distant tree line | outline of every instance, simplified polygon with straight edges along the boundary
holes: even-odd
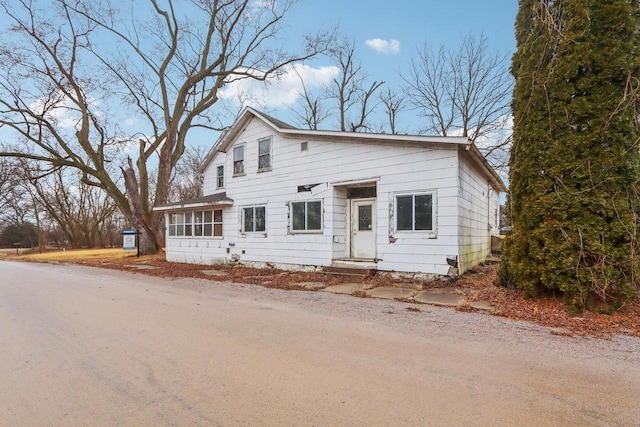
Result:
[[[121,231],[132,227],[106,192],[96,187],[83,183],[80,174],[72,169],[64,168],[43,172],[36,162],[0,157],[0,247],[13,247],[17,245],[23,248],[86,248],[119,246],[122,242]],[[204,158],[205,150],[201,147],[192,147],[185,155],[174,171],[172,178],[172,200],[177,200],[200,196],[203,179],[202,174],[198,169]]]
[[[426,44],[414,53],[408,72],[400,75],[404,84],[400,87],[388,87],[384,81],[371,80],[368,71],[361,66],[355,42],[344,36],[327,54],[339,72],[326,86],[314,91],[308,88],[301,76],[301,101],[292,108],[298,126],[314,130],[323,129],[356,132],[382,132],[394,134],[406,133],[448,136],[464,136],[475,142],[492,165],[498,169],[506,169],[511,138],[510,123],[510,105],[513,82],[510,72],[507,53],[491,53],[487,39],[482,33],[480,36],[466,35],[458,47],[433,47]],[[407,114],[422,118],[422,126],[412,130],[402,124],[402,116]]]

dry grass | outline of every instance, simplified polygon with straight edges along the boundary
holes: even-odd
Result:
[[[108,262],[121,260],[125,258],[136,257],[136,251],[125,251],[121,248],[101,248],[97,249],[68,249],[64,250],[60,249],[38,252],[22,253],[18,256],[12,253],[11,259],[26,261],[47,262],[53,261],[56,262],[72,262],[91,261]]]

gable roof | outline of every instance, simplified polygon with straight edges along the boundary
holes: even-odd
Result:
[[[253,118],[257,118],[284,137],[295,137],[305,139],[324,140],[346,142],[359,142],[395,144],[404,143],[415,143],[425,147],[441,147],[445,145],[462,147],[470,153],[475,163],[480,166],[498,191],[507,191],[503,181],[480,152],[474,143],[466,137],[453,137],[393,134],[379,133],[352,132],[300,129],[250,107],[246,107],[234,124],[230,127],[225,129],[205,158],[199,169],[202,173],[219,152],[226,152],[230,146]]]

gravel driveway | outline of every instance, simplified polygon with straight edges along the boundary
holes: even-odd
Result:
[[[639,426],[637,403],[640,392],[640,339],[623,336],[608,340],[553,335],[553,330],[525,322],[422,305],[419,312],[407,310],[416,306],[395,301],[358,298],[322,292],[286,291],[255,286],[190,279],[169,280],[132,273],[75,266],[0,262],[0,425],[136,425],[339,425],[421,425],[510,426],[518,425],[607,426]]]

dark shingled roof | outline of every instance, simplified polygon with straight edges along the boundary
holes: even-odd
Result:
[[[190,199],[187,199],[175,202],[165,204],[154,207],[154,209],[161,210],[166,210],[169,208],[177,208],[188,207],[192,205],[230,205],[234,201],[226,196],[226,192],[219,193]]]

